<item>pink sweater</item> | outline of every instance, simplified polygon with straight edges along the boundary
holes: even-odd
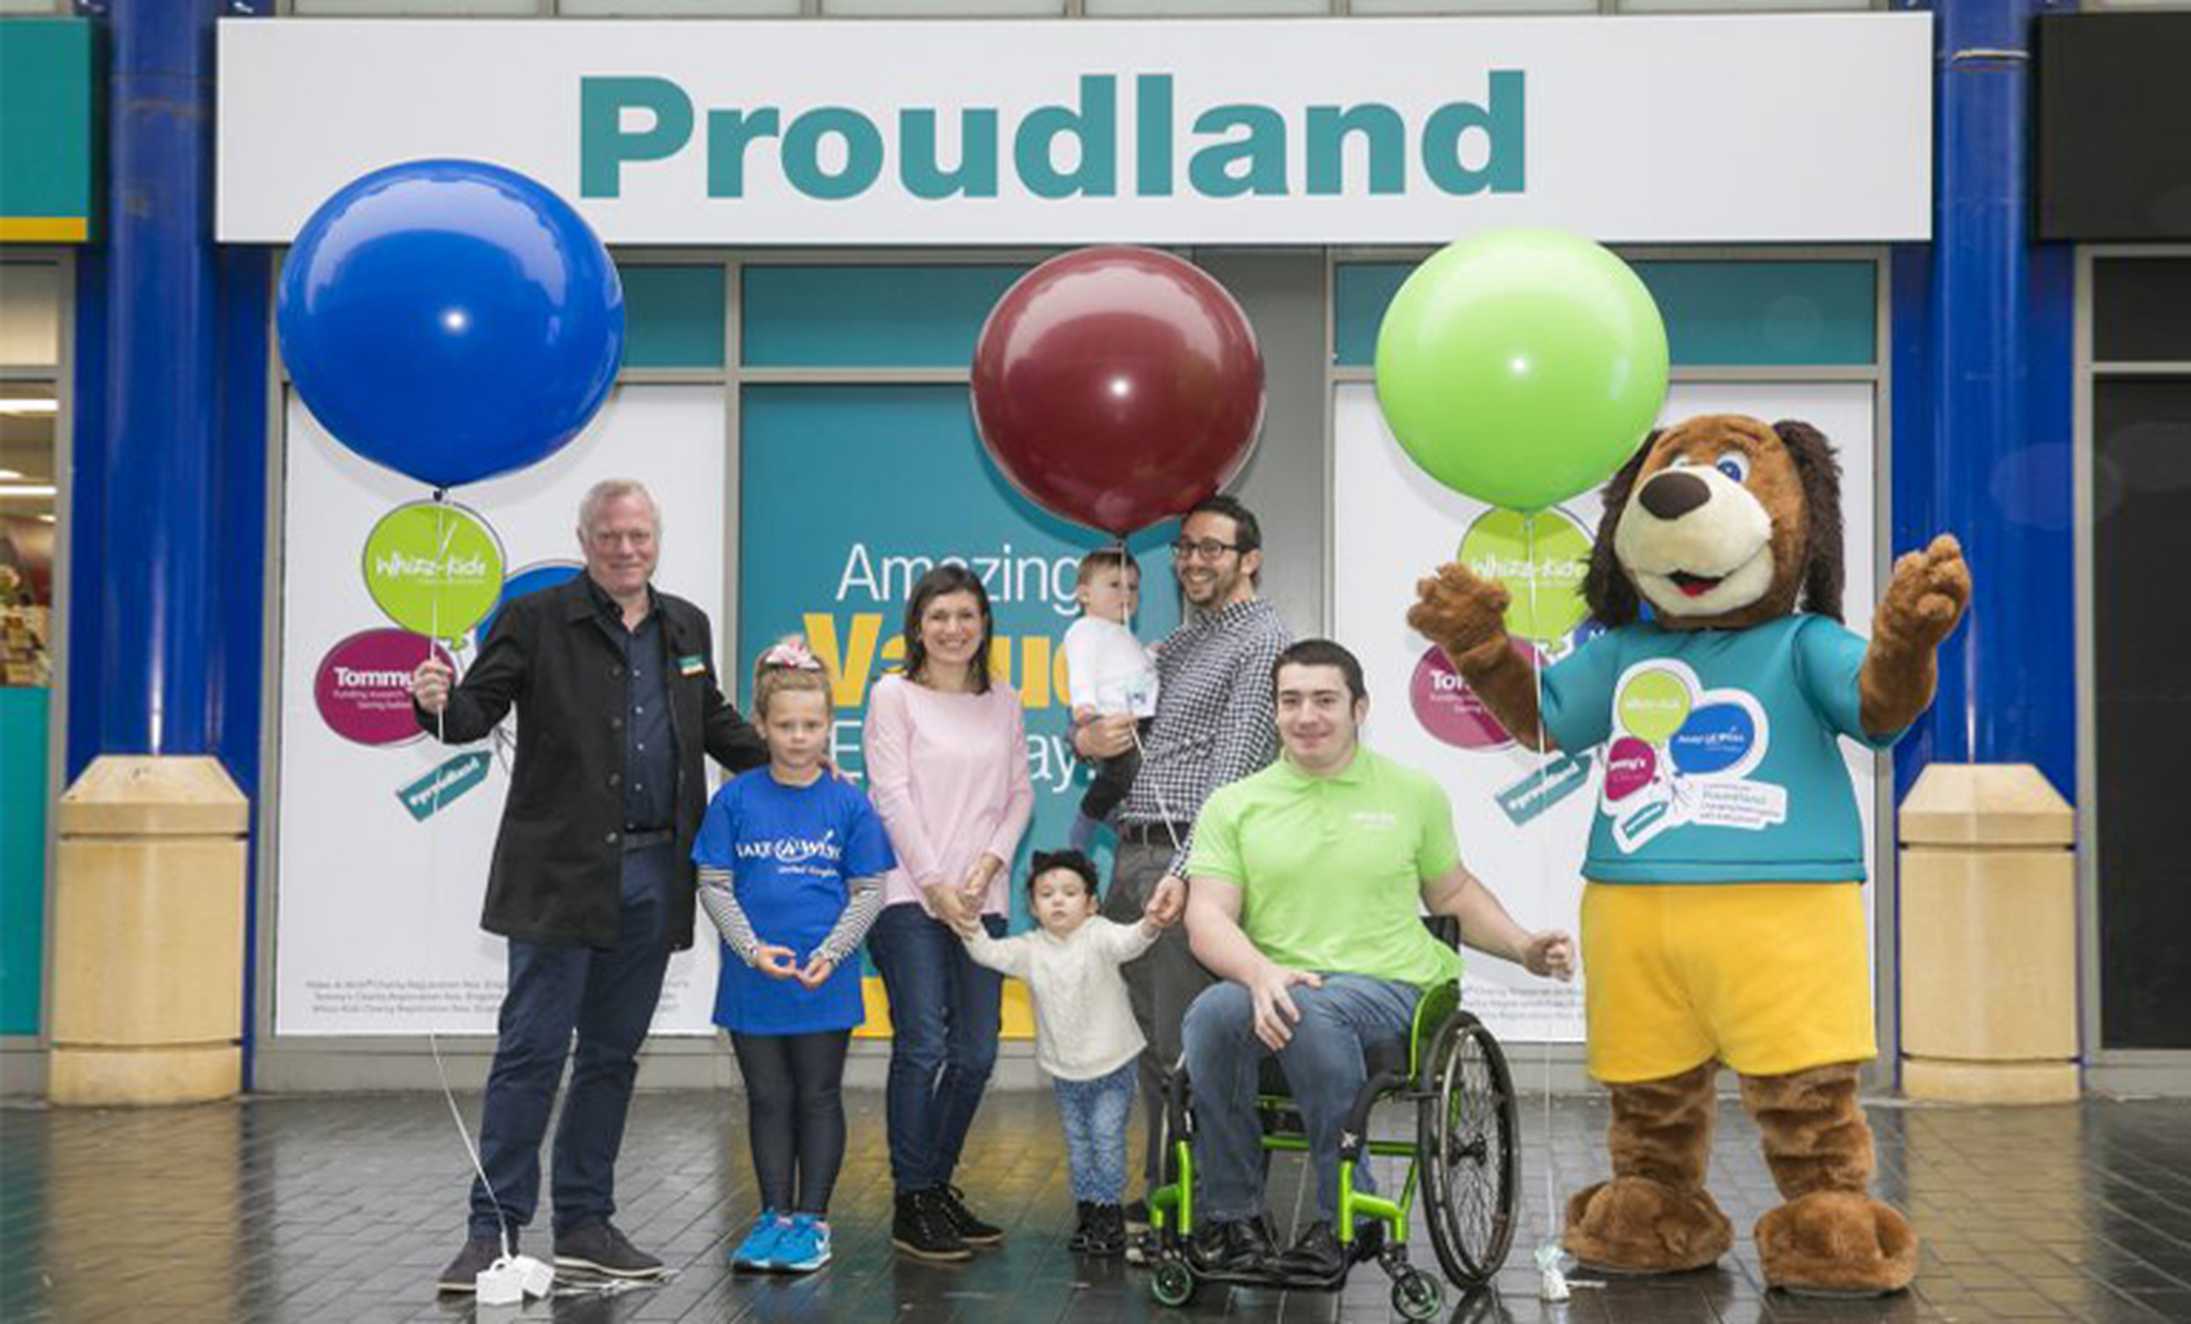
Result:
[[[884,903],[925,902],[920,887],[938,881],[961,883],[981,853],[992,853],[1008,865],[992,882],[982,904],[985,913],[1008,913],[1009,865],[1033,810],[1033,791],[1029,777],[1021,701],[1011,686],[995,680],[986,694],[938,692],[893,675],[877,680],[870,695],[863,740],[869,791],[899,861],[884,879]]]

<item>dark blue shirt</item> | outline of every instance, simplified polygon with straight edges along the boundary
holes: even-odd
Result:
[[[623,824],[629,832],[672,828],[675,821],[676,743],[669,705],[668,660],[659,611],[650,585],[648,614],[635,630],[625,627],[621,608],[589,577],[587,581],[605,632],[621,654],[625,693],[619,721],[624,735],[623,784]]]

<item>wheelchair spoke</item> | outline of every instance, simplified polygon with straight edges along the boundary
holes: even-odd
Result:
[[[1442,1028],[1433,1047],[1431,1091],[1420,1129],[1430,1230],[1443,1267],[1458,1287],[1481,1283],[1497,1271],[1511,1245],[1518,1197],[1515,1110],[1510,1078],[1495,1040],[1470,1015],[1459,1013]]]

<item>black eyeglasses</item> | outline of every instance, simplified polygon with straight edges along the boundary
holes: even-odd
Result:
[[[1225,543],[1212,538],[1193,540],[1182,538],[1171,543],[1171,549],[1175,558],[1180,560],[1197,559],[1206,562],[1218,562],[1226,553],[1246,550],[1241,545]]]

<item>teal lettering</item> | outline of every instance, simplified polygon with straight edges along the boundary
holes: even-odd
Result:
[[[861,113],[844,107],[823,107],[808,111],[793,120],[783,136],[782,157],[785,177],[802,193],[829,201],[854,197],[872,185],[879,174],[884,153],[878,128]],[[842,168],[832,175],[820,168],[818,149],[822,136],[835,133],[846,143],[846,159]]]
[[[958,194],[970,197],[996,197],[998,192],[998,112],[993,109],[968,109],[961,111],[961,148],[959,168],[946,174],[938,163],[937,112],[931,109],[901,111],[901,178],[908,192],[919,198],[933,200]]]
[[[1395,195],[1404,192],[1406,129],[1396,109],[1377,102],[1341,109],[1335,106],[1310,106],[1307,111],[1307,155],[1306,192],[1310,195],[1338,195],[1344,191],[1344,156],[1346,135],[1359,132],[1366,139],[1368,154],[1369,192],[1373,195]]]
[[[1116,79],[1108,75],[1089,75],[1079,78],[1079,110],[1056,105],[1040,107],[1026,116],[1016,128],[1014,150],[1015,166],[1023,186],[1036,197],[1059,198],[1075,195],[1102,197],[1116,195]],[[1057,171],[1051,159],[1054,139],[1068,133],[1078,141],[1079,159],[1071,173]]]
[[[710,197],[743,197],[745,184],[744,171],[746,147],[755,138],[776,136],[779,132],[779,111],[773,107],[764,107],[755,111],[727,110],[710,111],[708,115],[708,169],[707,192]]]
[[[1469,195],[1488,190],[1495,193],[1521,192],[1524,185],[1525,122],[1524,107],[1525,74],[1517,69],[1491,72],[1487,107],[1461,101],[1442,106],[1426,120],[1422,135],[1423,168],[1433,184],[1448,194]],[[1484,166],[1472,169],[1460,164],[1461,137],[1471,129],[1481,130],[1489,144]]]
[[[1170,196],[1173,192],[1173,79],[1168,75],[1142,75],[1136,79],[1137,193],[1141,196]]]
[[[1195,190],[1209,197],[1229,197],[1252,193],[1259,195],[1284,195],[1287,190],[1285,171],[1285,124],[1279,113],[1269,107],[1250,104],[1228,104],[1210,108],[1197,117],[1192,129],[1197,133],[1223,133],[1239,126],[1248,130],[1245,139],[1213,144],[1197,150],[1189,164],[1189,181]],[[1232,167],[1243,163],[1247,169],[1236,172]]]
[[[695,116],[690,98],[671,81],[654,77],[585,77],[581,79],[580,113],[581,119],[581,197],[620,197],[621,168],[624,162],[658,160],[673,155],[689,141]],[[653,126],[638,132],[624,132],[621,123],[623,109],[638,108],[652,112]]]

